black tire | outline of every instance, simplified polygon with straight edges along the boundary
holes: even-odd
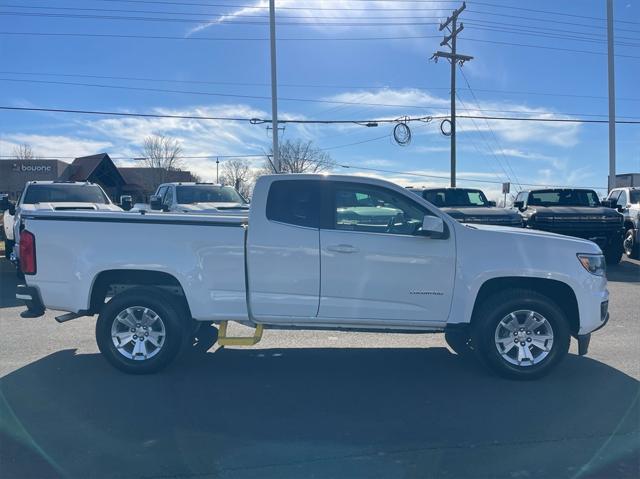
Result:
[[[468,331],[445,331],[445,340],[448,346],[458,355],[462,358],[467,359],[474,356],[474,350],[470,335]]]
[[[570,341],[570,330],[568,321],[560,307],[551,299],[534,291],[523,289],[511,289],[492,295],[481,304],[473,319],[472,330],[473,343],[476,351],[484,363],[496,373],[506,378],[523,380],[540,378],[555,368],[568,352]],[[498,349],[496,338],[496,333],[502,320],[513,312],[532,311],[544,317],[552,329],[553,339],[550,349],[538,363],[534,364],[526,360],[527,364],[523,365],[513,364],[505,359]],[[534,349],[526,341],[524,346],[535,353],[543,354],[541,350]],[[518,334],[528,333],[524,331]]]
[[[179,353],[189,334],[190,322],[180,303],[160,289],[151,287],[137,287],[126,291],[112,298],[103,308],[96,323],[96,339],[100,351],[108,362],[118,369],[130,374],[150,374],[160,371],[172,362]],[[141,325],[146,322],[142,313],[146,307],[158,316],[153,323],[159,329],[158,318],[165,334],[163,336],[157,331],[152,331],[158,335],[155,340],[159,342],[160,347],[150,346],[154,349],[149,353],[149,346],[146,341],[144,346],[146,354],[153,355],[147,359],[134,359],[124,355],[133,353],[134,357],[142,354],[127,350],[130,347],[135,348],[136,340],[131,341],[121,348],[117,348],[112,337],[112,328],[115,322],[118,328],[122,328],[122,322],[117,319],[119,314],[126,310],[131,307],[135,315],[140,315],[136,324]],[[117,334],[124,334],[129,331],[125,325],[124,330]]]
[[[640,259],[640,243],[633,228],[629,228],[625,233],[624,244],[624,251],[626,255],[630,258],[635,259]]]
[[[616,265],[620,263],[624,252],[622,239],[618,240],[614,240],[605,248],[604,253],[607,264],[612,265]]]

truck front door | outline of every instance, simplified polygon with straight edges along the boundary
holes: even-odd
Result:
[[[268,192],[259,192],[260,197],[266,197],[266,211],[256,212],[253,208],[250,217],[247,244],[247,270],[249,281],[249,299],[252,312],[256,318],[277,321],[277,317],[311,318],[315,318],[318,312],[320,283],[319,232],[320,180],[277,180],[271,183]]]
[[[321,292],[319,318],[330,320],[334,318],[357,320],[380,320],[403,322],[446,322],[450,310],[455,272],[455,241],[452,235],[439,239],[421,236],[418,231],[424,216],[431,213],[426,207],[391,189],[361,183],[333,182],[328,195],[328,223],[320,231],[321,255]]]

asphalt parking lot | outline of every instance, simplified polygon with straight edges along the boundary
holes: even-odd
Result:
[[[98,355],[93,336],[95,318],[83,318],[61,325],[54,321],[52,311],[37,319],[21,319],[22,308],[14,298],[15,281],[9,264],[0,262],[0,473],[3,478],[50,477],[196,478],[205,477],[417,477],[492,477],[525,478],[638,477],[640,444],[640,262],[627,261],[609,270],[612,318],[608,326],[593,336],[589,356],[577,357],[575,341],[569,356],[553,374],[536,382],[512,382],[492,376],[479,366],[461,359],[447,349],[441,335],[423,335],[266,331],[263,341],[250,349],[210,347],[206,337],[166,371],[154,376],[132,377],[115,371]]]

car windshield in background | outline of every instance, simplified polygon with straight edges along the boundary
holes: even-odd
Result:
[[[56,203],[89,203],[106,204],[108,201],[101,188],[95,185],[44,184],[40,185],[30,185],[27,190],[22,204],[28,204],[45,203],[49,202]]]
[[[425,191],[424,198],[436,206],[441,207],[476,207],[489,206],[488,201],[483,192],[479,190],[467,189],[444,189],[440,190],[435,190]]]
[[[176,188],[177,194],[177,203],[181,204],[204,203],[210,202],[219,203],[245,203],[245,201],[234,188],[223,186],[213,186],[200,185],[196,186],[179,186]]]
[[[560,190],[542,190],[529,193],[528,205],[533,206],[599,206],[600,203],[596,193],[591,190],[569,190],[564,189]]]
[[[634,190],[630,191],[630,203],[633,204],[640,203],[640,190]]]

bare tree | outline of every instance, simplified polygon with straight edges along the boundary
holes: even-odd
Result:
[[[316,173],[326,171],[334,167],[335,163],[329,154],[314,146],[311,141],[294,140],[296,141],[286,140],[279,145],[279,155],[281,170],[282,173]],[[265,167],[266,173],[276,173],[275,168],[270,157],[265,163]]]
[[[183,162],[181,158],[182,151],[182,147],[177,139],[160,135],[153,135],[145,138],[144,140],[142,153],[144,158],[144,162],[148,167],[153,169],[154,181],[157,184],[165,182],[167,177],[167,172],[173,170],[179,170],[183,167]]]
[[[229,159],[224,162],[221,167],[221,171],[220,180],[222,184],[234,186],[238,192],[246,198],[251,196],[254,182],[254,176],[248,161],[244,159]]]
[[[31,145],[25,143],[17,146],[13,148],[13,154],[17,160],[31,160],[36,159]]]

